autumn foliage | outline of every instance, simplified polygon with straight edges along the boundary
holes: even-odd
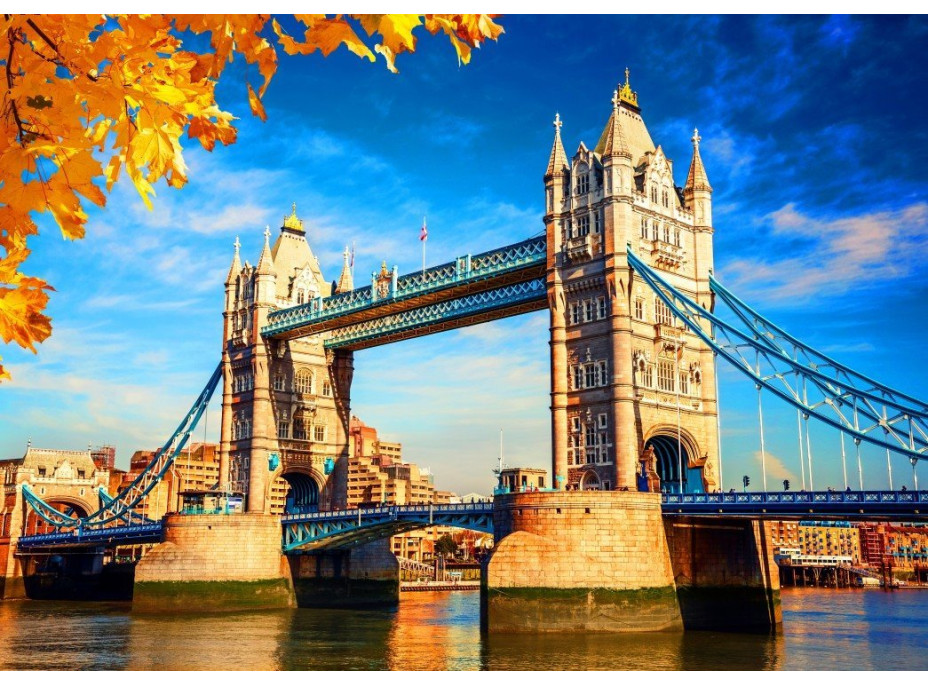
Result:
[[[0,160],[0,338],[31,350],[51,334],[51,321],[44,313],[51,285],[19,271],[28,255],[27,239],[38,232],[32,213],[50,212],[66,239],[83,238],[87,218],[84,202],[105,206],[107,193],[123,174],[129,178],[149,208],[159,179],[178,189],[187,181],[181,141],[184,133],[210,151],[219,142],[226,146],[237,140],[232,114],[219,108],[214,89],[226,66],[239,55],[253,68],[256,83],[245,83],[252,113],[266,119],[261,100],[276,70],[278,46],[289,54],[330,54],[341,46],[374,63],[379,53],[393,73],[397,55],[415,51],[418,26],[432,34],[443,33],[455,48],[460,64],[469,62],[471,49],[503,32],[490,15],[294,15],[304,34],[290,36],[277,20],[265,15],[79,15],[4,15],[0,65],[6,88],[3,98]],[[9,376],[0,365],[0,379]]]

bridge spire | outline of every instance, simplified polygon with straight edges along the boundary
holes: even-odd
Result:
[[[553,123],[555,130],[555,137],[548,164],[546,176],[562,175],[569,166],[561,138],[560,130],[563,123],[557,112]]]
[[[694,128],[694,134],[691,140],[693,144],[693,155],[686,183],[684,188],[687,190],[700,191],[712,191],[701,157],[699,150],[699,144],[701,140],[698,129]]]
[[[604,159],[608,157],[626,157],[630,159],[631,155],[627,140],[624,134],[620,119],[621,116],[619,106],[621,99],[618,90],[614,90],[612,101],[612,112],[605,128],[601,154]]]
[[[257,267],[257,274],[269,274],[273,273],[273,263],[269,244],[270,234],[270,229],[267,225],[264,234],[265,239],[264,246],[261,253]]]
[[[353,281],[351,273],[351,267],[350,263],[351,253],[347,244],[343,253],[344,262],[342,271],[336,286],[335,293],[342,293],[353,290]]]
[[[240,255],[240,245],[239,238],[237,235],[234,244],[234,254],[228,275],[225,284],[227,285],[231,284],[238,275],[241,270]]]

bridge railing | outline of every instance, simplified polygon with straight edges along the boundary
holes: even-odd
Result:
[[[523,267],[530,264],[541,263],[547,258],[546,238],[534,238],[473,256],[467,255],[451,262],[400,277],[390,287],[389,295],[379,298],[371,285],[270,313],[268,317],[268,324],[261,331],[266,335],[277,333],[298,324],[306,324],[330,319],[367,308],[383,300],[406,299],[440,290],[457,283],[484,279]]]
[[[477,502],[475,503],[423,505],[391,506],[379,506],[371,507],[287,515],[282,518],[283,524],[314,521],[355,518],[359,516],[398,517],[402,515],[429,514],[437,515],[476,514],[491,513],[493,508],[492,502]]]
[[[92,529],[76,529],[71,531],[23,536],[18,539],[18,545],[23,548],[30,547],[50,546],[58,544],[77,543],[91,543],[97,541],[106,541],[110,539],[129,539],[162,534],[163,526],[161,522],[152,523],[123,526],[116,526]]]
[[[825,503],[848,504],[887,503],[913,504],[918,503],[928,503],[928,491],[817,491],[813,492],[751,492],[729,493],[687,494],[662,494],[662,505],[713,505],[737,504],[754,505],[798,503],[818,504]]]

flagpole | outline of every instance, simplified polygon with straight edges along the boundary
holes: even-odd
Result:
[[[423,286],[425,282],[426,256],[427,231],[426,226],[426,218],[424,215],[423,222],[423,227],[424,235],[421,241],[422,245],[422,268]]]

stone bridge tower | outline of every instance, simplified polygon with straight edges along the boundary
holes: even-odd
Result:
[[[347,261],[337,285],[327,282],[307,241],[306,232],[294,206],[271,246],[269,228],[265,232],[265,244],[256,266],[240,262],[238,240],[226,284],[223,356],[223,393],[220,456],[221,488],[247,494],[247,512],[266,513],[281,509],[280,496],[286,493],[286,508],[292,512],[344,507],[347,481],[348,431],[353,360],[352,352],[325,350],[323,336],[311,336],[291,341],[266,340],[259,334],[271,311],[310,302],[353,287]]]
[[[711,189],[699,152],[699,133],[693,136],[693,157],[684,187],[675,186],[672,160],[652,141],[626,71],[625,83],[614,92],[610,116],[596,146],[591,151],[582,141],[572,159],[567,159],[561,137],[559,115],[555,120],[555,137],[545,176],[548,255],[548,291],[551,322],[552,419],[553,470],[556,487],[573,489],[658,488],[671,492],[705,492],[718,488],[718,430],[714,356],[709,348],[673,318],[672,313],[628,265],[628,249],[662,273],[669,282],[705,307],[713,307],[708,277],[713,267]]]

